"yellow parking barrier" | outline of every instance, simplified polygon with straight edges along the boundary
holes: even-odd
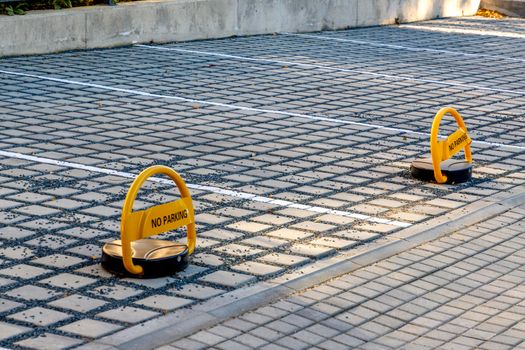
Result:
[[[124,275],[130,275],[142,277],[158,277],[172,274],[185,268],[188,263],[188,256],[194,251],[196,242],[196,233],[193,204],[190,193],[184,181],[176,171],[166,166],[152,166],[140,173],[133,182],[129,189],[123,206],[121,220],[121,239],[106,243],[102,250],[102,266],[113,273]],[[174,181],[182,197],[178,200],[133,212],[133,204],[142,185],[150,177],[159,174],[165,174]],[[145,238],[182,227],[187,225],[187,245],[162,240]]]
[[[431,158],[426,158],[418,159],[412,162],[410,170],[413,177],[426,181],[430,181],[434,180],[438,183],[459,183],[467,181],[472,177],[472,158],[470,146],[472,141],[467,132],[466,126],[460,114],[454,108],[446,107],[438,111],[433,121],[430,140],[430,144]],[[443,117],[448,114],[452,114],[459,128],[444,140],[439,140],[439,127]],[[451,159],[452,156],[464,149],[465,160]]]

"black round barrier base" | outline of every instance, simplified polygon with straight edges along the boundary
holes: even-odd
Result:
[[[117,240],[106,243],[102,249],[101,265],[107,270],[117,275],[130,277],[143,278],[153,278],[167,276],[171,275],[186,268],[188,264],[188,247],[185,245],[163,240],[149,239],[143,239],[131,242],[132,254],[132,260],[135,265],[140,265],[143,269],[143,274],[139,275],[135,275],[128,272],[123,265],[121,240]]]
[[[466,160],[449,159],[440,163],[442,174],[447,177],[446,184],[452,184],[465,182],[470,180],[472,176],[472,164],[465,161]],[[435,181],[433,165],[431,158],[420,158],[422,159],[417,159],[412,162],[410,169],[411,174],[414,178],[425,181]]]

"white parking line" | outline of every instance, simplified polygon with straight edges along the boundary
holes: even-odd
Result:
[[[456,28],[448,27],[438,27],[419,25],[402,25],[398,28],[407,29],[411,29],[429,31],[442,32],[447,33],[470,34],[485,36],[505,37],[510,38],[516,38],[523,39],[525,38],[525,34],[487,30],[469,29]]]
[[[429,137],[430,133],[424,133],[406,129],[389,127],[373,124],[349,121],[340,119],[323,117],[283,111],[248,107],[201,100],[191,99],[170,95],[155,94],[142,91],[112,87],[103,85],[50,77],[12,71],[0,70],[0,73],[58,82],[68,84],[97,88],[105,90],[123,92],[136,95],[177,100],[192,103],[207,105],[224,107],[232,109],[242,110],[295,117],[313,120],[324,121],[339,124],[353,125],[382,130],[392,131],[397,133],[410,134],[425,137]],[[473,144],[485,145],[489,146],[525,150],[525,146],[509,145],[498,143],[479,141],[472,141]]]
[[[463,56],[468,57],[478,57],[495,59],[500,60],[506,60],[518,62],[525,62],[525,59],[509,57],[491,55],[475,53],[466,53],[462,52],[438,49],[423,48],[389,44],[384,43],[359,40],[329,36],[307,34],[295,33],[289,33],[285,32],[280,35],[303,37],[324,40],[346,42],[379,47],[384,47],[393,49],[417,52],[428,52],[442,54],[446,54]]]
[[[413,225],[409,223],[379,218],[357,213],[301,204],[289,201],[260,196],[250,193],[242,192],[211,186],[192,184],[186,183],[187,187],[191,189],[200,190],[252,201],[272,204],[284,207],[300,209],[316,213],[323,213],[358,219],[369,222],[384,224],[400,227],[408,227]],[[71,168],[120,177],[133,179],[138,175],[132,173],[97,167],[76,163],[28,155],[0,150],[0,155],[6,157],[26,160],[41,163],[49,164]],[[149,177],[149,181],[166,184],[173,184],[173,180],[155,177]]]
[[[270,63],[274,63],[292,66],[304,67],[322,69],[341,72],[358,74],[369,75],[391,80],[410,81],[448,86],[458,87],[470,90],[480,90],[501,93],[507,93],[519,95],[525,95],[525,91],[493,88],[477,85],[473,85],[455,82],[445,81],[430,79],[415,78],[404,76],[394,75],[358,70],[349,69],[303,63],[299,63],[291,61],[272,59],[263,59],[232,55],[214,53],[202,51],[180,49],[169,47],[142,45],[136,45],[137,47],[148,48],[167,51],[177,51],[196,54],[221,56],[227,58],[232,58],[240,60],[265,62]]]

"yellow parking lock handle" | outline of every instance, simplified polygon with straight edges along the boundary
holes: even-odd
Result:
[[[441,162],[448,159],[458,152],[462,149],[464,149],[465,159],[468,163],[472,163],[472,158],[470,144],[472,141],[467,132],[466,126],[460,114],[453,108],[446,107],[439,110],[434,118],[431,131],[430,146],[432,162],[435,180],[439,183],[444,183],[447,181],[447,177],[441,173]],[[445,140],[443,141],[438,140],[439,128],[442,118],[447,114],[451,114],[454,118],[459,128]]]
[[[188,253],[190,254],[194,251],[196,242],[196,230],[194,216],[194,211],[190,193],[182,177],[174,170],[168,167],[159,165],[149,167],[140,173],[133,182],[128,191],[125,200],[122,211],[121,222],[121,230],[122,258],[125,269],[130,273],[138,275],[143,273],[143,267],[133,264],[131,242],[164,232],[176,229],[185,225],[187,226],[187,237]],[[159,174],[163,174],[169,176],[175,183],[179,190],[181,195],[181,199],[140,211],[132,212],[134,202],[139,191],[145,181],[150,177]]]

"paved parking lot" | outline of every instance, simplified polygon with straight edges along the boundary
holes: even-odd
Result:
[[[0,283],[0,346],[14,347],[31,345],[29,338],[47,335],[58,348],[80,344],[258,281],[263,281],[317,260],[357,249],[372,241],[525,183],[525,65],[524,21],[472,18],[431,21],[419,24],[297,35],[283,34],[163,45],[140,45],[122,48],[0,59]],[[188,182],[196,206],[198,238],[197,250],[188,269],[176,277],[151,280],[118,279],[103,271],[98,263],[102,244],[118,237],[121,204],[133,176],[151,164],[165,164],[177,170]],[[474,141],[475,178],[466,184],[452,186],[421,183],[410,178],[407,170],[412,159],[428,154],[428,135],[433,116],[441,107],[451,105],[462,113]],[[168,201],[178,196],[172,185],[150,181],[135,204],[136,209]],[[450,134],[456,127],[452,122],[443,123],[442,134]],[[183,231],[165,237],[181,241]]]

